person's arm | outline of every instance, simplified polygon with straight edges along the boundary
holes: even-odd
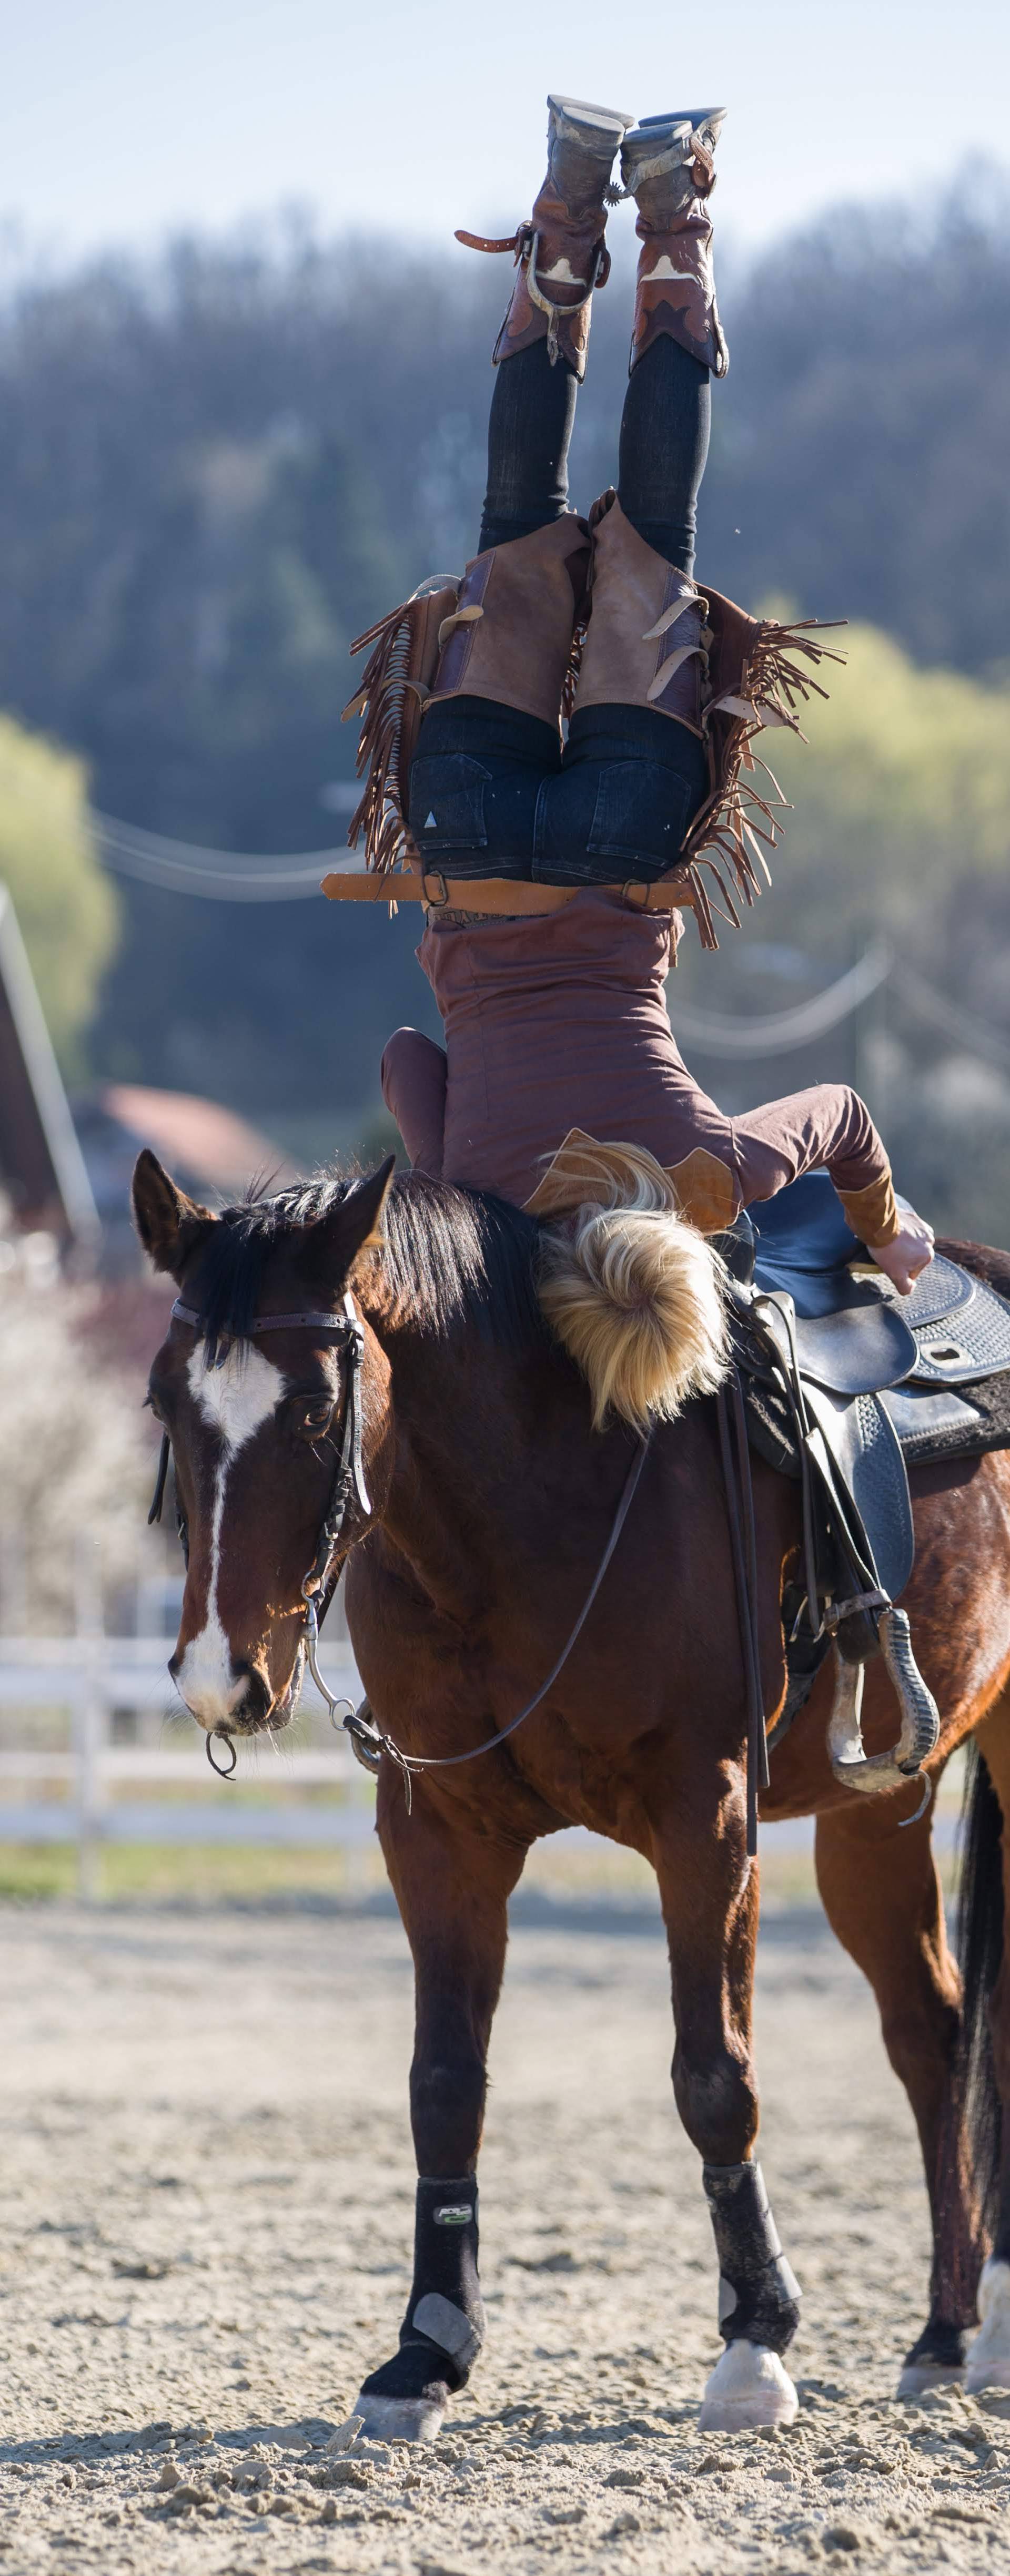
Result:
[[[911,1209],[898,1210],[889,1163],[885,1163],[884,1172],[875,1180],[858,1190],[845,1189],[831,1171],[848,1223],[875,1261],[904,1296],[910,1293],[916,1279],[933,1259],[934,1230]]]
[[[909,1294],[917,1276],[933,1258],[933,1229],[912,1211],[898,1211],[890,1165],[881,1137],[862,1098],[848,1085],[824,1084],[774,1102],[732,1121],[734,1145],[744,1201],[762,1200],[811,1169],[828,1169],[849,1224],[877,1264],[903,1295]]]

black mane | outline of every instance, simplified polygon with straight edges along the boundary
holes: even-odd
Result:
[[[383,1265],[398,1308],[421,1329],[443,1338],[452,1326],[467,1321],[518,1352],[547,1332],[535,1288],[536,1223],[517,1208],[492,1194],[464,1189],[411,1173],[395,1176],[385,1204]],[[223,1211],[201,1246],[194,1283],[209,1353],[222,1341],[247,1338],[260,1303],[265,1268],[273,1251],[327,1215],[355,1191],[355,1180],[326,1172],[269,1196],[255,1185],[244,1202]]]

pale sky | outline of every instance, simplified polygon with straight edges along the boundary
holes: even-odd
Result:
[[[539,0],[521,13],[485,0],[158,0],[3,0],[0,106],[0,211],[56,263],[99,244],[150,248],[169,227],[190,223],[216,228],[295,200],[315,210],[325,225],[404,231],[450,244],[453,227],[510,228],[525,214],[542,170],[546,91],[557,88],[639,114],[727,102],[731,112],[719,150],[721,220],[742,249],[839,200],[938,195],[972,150],[1010,162],[1010,6],[1000,0],[748,0],[603,6],[603,0]]]

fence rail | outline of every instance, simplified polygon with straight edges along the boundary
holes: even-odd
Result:
[[[258,1766],[233,1786],[212,1779],[200,1739],[173,1747],[113,1742],[114,1717],[171,1717],[173,1706],[165,1639],[77,1636],[54,1639],[0,1638],[0,1712],[66,1712],[70,1739],[65,1747],[0,1744],[0,1841],[76,1843],[81,1892],[91,1892],[96,1852],[110,1842],[331,1846],[352,1855],[369,1841],[374,1823],[374,1790],[346,1741],[335,1733],[312,1746],[298,1740],[272,1750],[270,1738],[258,1738],[249,1758]],[[327,1660],[326,1679],[334,1694],[360,1697],[360,1682],[349,1651]],[[307,1677],[301,1707],[310,1720],[325,1718],[325,1705]],[[119,1794],[126,1787],[142,1793],[133,1799]]]

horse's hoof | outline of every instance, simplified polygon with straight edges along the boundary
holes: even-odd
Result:
[[[991,2257],[983,2268],[978,2293],[978,2305],[981,2325],[969,2351],[964,2381],[965,2393],[976,2394],[986,2388],[1010,2388],[1010,2262]]]
[[[427,2397],[413,2398],[388,2397],[363,2391],[357,2398],[353,2411],[361,2419],[365,2436],[389,2442],[432,2442],[437,2438],[446,2412],[445,2407]]]
[[[905,2363],[900,2376],[897,2392],[898,2399],[913,2399],[934,2390],[965,2385],[964,2365],[925,2361]]]
[[[798,2410],[798,2394],[777,2353],[743,2338],[730,2342],[706,2385],[699,2420],[700,2431],[726,2432],[793,2424]]]

